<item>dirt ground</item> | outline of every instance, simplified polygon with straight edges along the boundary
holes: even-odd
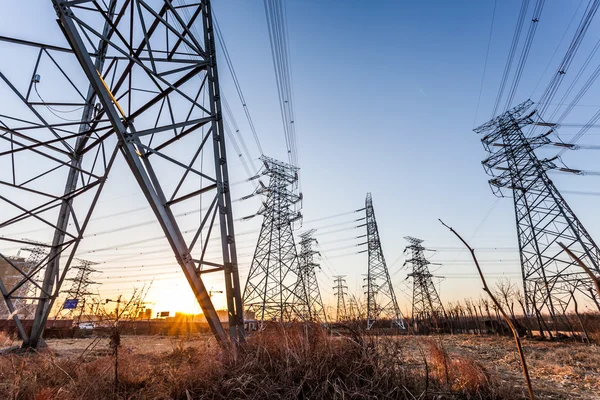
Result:
[[[567,342],[552,342],[524,339],[522,343],[526,356],[533,387],[538,399],[600,399],[600,347],[581,343]],[[526,387],[514,341],[507,337],[459,335],[439,337],[402,337],[408,349],[416,347],[416,340],[425,345],[428,340],[442,343],[449,355],[467,356],[477,361],[506,384],[525,394]],[[419,358],[415,355],[415,362]]]
[[[567,342],[550,342],[524,339],[523,343],[536,396],[541,399],[600,399],[600,347],[581,343]],[[450,356],[464,356],[475,360],[485,367],[490,373],[500,378],[506,384],[515,388],[516,392],[526,393],[524,381],[514,343],[510,338],[491,336],[450,335],[446,336],[403,336],[396,339],[404,345],[406,349],[404,362],[414,364],[418,368],[421,361],[418,348],[442,340],[443,346]],[[172,352],[178,346],[217,346],[212,337],[181,338],[158,336],[123,336],[121,342],[121,351],[140,354]],[[74,358],[82,356],[88,359],[107,354],[109,350],[107,338],[92,338],[75,339],[48,339],[47,344],[57,358]]]

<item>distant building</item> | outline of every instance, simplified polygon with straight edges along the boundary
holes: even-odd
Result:
[[[16,270],[11,264],[13,264],[25,273],[30,271],[31,266],[23,257],[15,257],[13,258],[9,258],[10,263],[4,259],[0,259],[0,277],[7,291],[11,290],[23,279],[23,275]],[[13,304],[20,318],[25,319],[33,318],[34,308],[34,304],[23,299],[13,299]],[[15,297],[25,297],[27,296],[32,285],[30,281],[27,281],[19,287],[13,295]],[[11,313],[10,313],[6,304],[4,301],[0,301],[0,319],[8,319]]]

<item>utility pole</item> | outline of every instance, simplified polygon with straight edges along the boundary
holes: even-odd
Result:
[[[493,193],[502,198],[507,194],[513,199],[527,314],[534,312],[531,308],[546,309],[553,317],[556,312],[565,312],[571,301],[573,291],[577,291],[589,297],[590,279],[558,243],[561,242],[596,273],[600,274],[599,262],[600,250],[547,174],[547,170],[556,169],[564,172],[581,173],[581,171],[558,167],[554,162],[555,158],[539,159],[535,153],[535,149],[551,143],[548,137],[554,130],[554,125],[539,120],[534,122],[536,111],[526,113],[534,103],[529,100],[521,104],[475,129],[475,133],[483,134],[481,141],[489,156],[482,163],[485,170],[493,178],[489,180]],[[533,125],[552,127],[547,133],[527,138],[522,130]]]
[[[428,265],[431,263],[425,258],[424,251],[426,250],[421,244],[423,240],[408,236],[404,238],[410,243],[404,251],[411,251],[411,257],[405,261],[405,264],[412,264],[412,272],[407,275],[412,278],[413,282],[412,309],[412,317],[413,323],[417,325],[422,321],[433,319],[437,327],[440,316],[444,316],[444,309],[432,279],[433,277],[429,270]]]
[[[316,275],[316,270],[321,265],[315,262],[316,256],[320,256],[319,252],[313,249],[313,244],[318,242],[313,236],[316,230],[313,229],[300,234],[300,245],[301,249],[298,255],[299,259],[300,272],[296,287],[296,297],[303,296],[305,292],[308,300],[308,314],[307,319],[319,322],[327,322],[326,315],[320,292]]]
[[[367,193],[365,204],[366,216],[368,264],[367,283],[367,329],[371,329],[377,320],[387,320],[399,328],[405,329],[402,315],[398,305],[382,250],[378,229],[373,206],[371,193]]]
[[[345,275],[336,275],[334,281],[336,285],[332,288],[336,290],[335,295],[337,298],[337,305],[336,318],[337,322],[346,321],[348,318],[348,314],[346,308],[345,296],[348,295],[346,291],[348,288],[345,284]]]
[[[24,273],[5,253],[0,256],[23,276],[23,281],[32,281],[34,273],[43,270],[43,282],[39,285],[33,326],[30,332],[25,330],[15,310],[15,293],[0,280],[0,291],[23,339],[23,347],[37,347],[41,340],[46,321],[76,254],[101,192],[118,154],[122,155],[154,214],[219,343],[244,341],[243,317],[226,150],[211,5],[209,0],[178,6],[167,0],[155,8],[140,0],[112,0],[81,8],[79,2],[52,0],[58,23],[67,43],[66,47],[16,38],[0,38],[3,45],[36,54],[29,85],[22,85],[22,72],[0,66],[0,84],[7,99],[20,104],[10,116],[0,118],[0,131],[4,141],[0,150],[0,162],[11,167],[0,169],[0,184],[11,189],[2,193],[2,208],[8,217],[0,226],[0,240],[29,245],[33,243],[10,234],[15,225],[34,226],[41,237],[50,225],[53,232],[46,238],[46,256],[32,272]],[[223,275],[229,319],[229,335],[223,328],[204,283],[204,274]],[[190,233],[182,231],[178,210],[200,204],[209,204]],[[215,236],[221,236],[219,257],[207,257],[206,248]],[[81,119],[68,123],[54,111],[71,112],[81,106]],[[66,177],[66,184],[47,184]]]
[[[262,175],[269,177],[269,185],[265,186],[261,181],[257,190],[251,195],[266,195],[266,199],[257,214],[244,218],[249,219],[259,214],[264,217],[244,292],[244,306],[250,311],[255,313],[256,318],[262,326],[265,321],[289,321],[297,319],[304,319],[310,314],[310,310],[305,276],[301,270],[294,240],[292,224],[302,218],[301,213],[291,208],[301,201],[301,196],[295,193],[298,180],[298,168],[286,163],[264,156],[259,157],[263,163]]]

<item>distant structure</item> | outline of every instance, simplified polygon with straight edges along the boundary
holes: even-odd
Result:
[[[371,193],[367,193],[365,204],[366,212],[367,244],[368,260],[367,286],[367,329],[371,329],[377,320],[388,320],[392,322],[392,325],[405,329],[401,312],[399,308],[381,246],[379,234],[373,206]]]
[[[338,275],[333,277],[336,279],[334,281],[336,285],[332,288],[337,291],[334,293],[337,298],[336,321],[339,322],[347,320],[349,317],[346,308],[346,304],[345,297],[347,294],[346,290],[348,289],[345,279],[344,280],[345,275]]]
[[[348,318],[351,320],[362,320],[364,317],[364,310],[363,308],[354,295],[352,295],[349,299],[349,303]]]
[[[487,173],[493,177],[489,182],[495,196],[504,197],[506,190],[513,199],[515,209],[518,240],[527,312],[546,310],[552,314],[564,312],[570,304],[574,291],[590,296],[591,280],[558,244],[562,243],[597,274],[600,274],[598,247],[559,192],[547,174],[547,170],[556,169],[565,172],[582,173],[568,168],[557,168],[553,159],[538,159],[533,149],[550,143],[548,136],[554,130],[553,125],[542,121],[534,122],[535,110],[524,115],[534,103],[529,100],[473,130],[477,133],[484,135],[481,141],[484,147],[490,154],[482,163]],[[547,133],[527,138],[523,132],[524,127],[533,125],[552,127]]]
[[[91,267],[97,263],[86,260],[76,260],[79,262],[70,267],[78,272],[75,277],[65,279],[71,282],[71,286],[65,292],[65,301],[61,306],[61,310],[60,314],[65,317],[74,319],[77,324],[86,311],[86,304],[88,305],[93,304],[89,301],[89,297],[93,295],[89,288],[92,285],[98,284],[90,279],[91,274],[98,271]]]
[[[421,244],[423,240],[408,236],[404,238],[410,243],[404,251],[410,251],[411,255],[404,263],[412,265],[412,270],[408,275],[413,281],[412,310],[412,320],[418,327],[419,321],[428,321],[433,320],[437,326],[439,318],[444,315],[444,309],[432,279],[433,277],[429,270],[429,266],[430,262],[425,258],[424,251],[426,250]]]
[[[302,296],[305,292],[308,300],[308,314],[305,318],[312,321],[327,322],[326,315],[320,292],[316,275],[316,270],[321,265],[315,262],[316,256],[320,256],[319,252],[312,247],[317,241],[313,236],[316,229],[312,229],[305,232],[300,235],[300,245],[301,249],[299,255],[299,263],[300,273],[298,276],[298,282],[296,286],[296,297]],[[300,287],[304,284],[304,288]]]
[[[32,319],[35,309],[34,299],[38,296],[37,292],[39,289],[40,264],[47,255],[46,245],[31,241],[32,245],[20,249],[17,257],[8,257],[5,259],[0,259],[0,277],[8,293],[14,297],[13,306],[15,311],[20,318],[27,319]],[[0,318],[7,319],[12,314],[4,301],[0,305]],[[29,253],[26,259],[20,255],[22,252]],[[24,280],[24,274],[30,278]]]
[[[296,194],[298,168],[288,164],[265,156],[260,156],[264,166],[262,174],[269,177],[269,185],[265,186],[261,183],[255,194],[266,195],[266,199],[258,213],[247,218],[262,215],[263,221],[245,288],[243,298],[245,307],[248,311],[253,312],[261,325],[266,321],[287,321],[305,319],[310,309],[304,274],[301,271],[293,234],[292,223],[301,219],[301,213],[292,209],[294,205],[301,201],[301,196]]]

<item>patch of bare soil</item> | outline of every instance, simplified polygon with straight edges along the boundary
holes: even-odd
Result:
[[[195,336],[188,338],[162,336],[136,336],[122,335],[120,351],[124,353],[147,354],[161,354],[171,352],[175,349],[183,347],[213,346],[217,345],[212,335],[200,336]],[[100,356],[112,353],[109,344],[110,339],[107,337],[93,337],[89,338],[63,339],[51,339],[45,340],[49,350],[53,352],[59,358],[70,358],[83,356]]]
[[[554,342],[523,339],[523,347],[526,354],[529,370],[536,397],[542,399],[600,399],[600,347],[576,342]],[[417,348],[417,341],[421,346],[429,340],[439,344],[440,340],[450,357],[463,355],[478,361],[493,374],[500,378],[505,385],[511,386],[526,395],[526,387],[514,341],[507,337],[459,335],[448,336],[412,337],[401,337],[407,347]],[[413,361],[419,358],[414,356]]]

